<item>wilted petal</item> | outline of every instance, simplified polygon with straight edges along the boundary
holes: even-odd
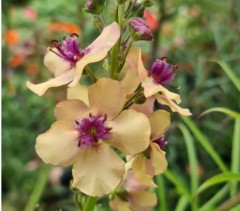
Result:
[[[110,127],[112,128],[111,133],[111,137],[107,142],[121,151],[128,155],[133,155],[143,151],[149,146],[150,138],[150,126],[149,122],[147,118],[144,114],[138,112],[130,109],[131,110],[125,110],[121,112],[119,116],[110,123]]]
[[[56,77],[67,71],[71,69],[70,64],[70,63],[63,60],[62,58],[51,51],[48,51],[44,58],[44,64],[48,69],[51,73],[53,73],[55,77]],[[57,52],[56,48],[51,49],[56,52]]]
[[[119,82],[108,78],[101,78],[94,84],[89,87],[89,94],[88,92],[89,98],[89,102],[91,111],[98,114],[107,114],[108,118],[111,119],[115,117],[120,112],[124,105],[125,101],[125,96],[126,96],[125,92],[122,87],[121,87]]]
[[[89,105],[88,94],[88,89],[87,87],[80,84],[77,84],[76,86],[68,88],[67,93],[67,99],[77,99],[82,101],[87,105]]]
[[[151,139],[154,140],[158,139],[159,137],[163,135],[165,131],[169,128],[170,124],[170,115],[167,111],[161,110],[157,110],[149,116],[149,120],[151,127]]]
[[[77,120],[81,119],[85,117],[89,114],[89,109],[87,105],[81,101],[79,100],[65,100],[67,101],[63,101],[57,104],[54,111],[54,115],[57,120],[62,120],[71,122],[73,125],[76,119]]]
[[[47,90],[48,89],[52,87],[56,87],[67,84],[74,78],[75,73],[75,69],[72,69],[62,74],[55,78],[49,80],[43,83],[37,84],[33,84],[30,82],[28,80],[26,84],[29,89],[35,93],[40,96],[42,96]]]
[[[135,157],[133,162],[132,165],[132,169],[134,173],[137,182],[138,182],[143,185],[150,187],[156,187],[156,185],[153,181],[154,170],[152,167],[151,160],[146,158],[143,154],[140,154]]]
[[[154,170],[154,175],[157,175],[162,173],[166,170],[168,165],[167,161],[165,157],[165,152],[161,150],[159,146],[157,144],[153,143],[151,143],[150,146],[151,150],[150,155],[151,163],[155,171]]]
[[[71,86],[75,86],[79,81],[81,77],[84,67],[88,64],[100,61],[101,60],[107,56],[108,51],[112,48],[119,38],[120,36],[120,30],[118,24],[115,22],[105,27],[102,32],[96,40],[89,46],[85,49],[85,55],[77,62],[76,69],[77,71],[73,81],[68,85]]]
[[[110,206],[113,211],[131,211],[131,208],[130,210],[129,205],[127,201],[123,201],[122,199],[117,196],[115,196],[113,200],[110,201]]]
[[[48,163],[57,166],[61,166],[63,167],[68,166],[72,164],[76,158],[76,157],[79,152],[79,148],[77,145],[77,141],[78,133],[72,126],[65,122],[61,121],[58,121],[53,124],[49,130],[42,134],[37,137],[36,144],[35,148],[37,153],[42,160],[46,163]]]
[[[125,90],[127,95],[134,93],[134,92],[137,88],[140,83],[140,80],[138,76],[138,73],[127,66],[125,72],[123,79],[120,81],[121,85],[124,89]]]
[[[154,103],[155,99],[154,97],[150,97],[148,98],[147,98],[145,103],[141,104],[133,104],[130,108],[142,113],[143,113],[147,116],[148,116],[152,113],[154,108]]]
[[[179,104],[181,102],[180,95],[179,95],[175,93],[171,92],[161,85],[159,84],[155,84],[152,78],[147,78],[143,81],[142,82],[142,86],[144,89],[144,93],[145,97],[149,97],[154,95],[155,94],[159,92],[161,92],[169,99],[174,100]]]
[[[113,191],[119,184],[125,172],[124,167],[124,161],[120,159],[120,158],[108,145],[104,144],[100,144],[92,147],[82,148],[80,151],[76,161],[73,166],[73,187],[77,188],[82,192],[88,195],[92,196],[96,196],[100,197]]]
[[[131,205],[129,206],[135,210],[140,211],[151,211],[151,207],[152,209],[157,203],[157,198],[155,193],[153,193],[146,191],[139,191],[137,192],[133,192],[128,194],[128,199],[130,204]]]
[[[175,103],[171,100],[166,97],[166,96],[158,94],[155,95],[155,96],[157,100],[160,104],[169,106],[173,112],[177,112],[182,115],[184,116],[188,116],[193,114],[188,110],[190,109],[185,109],[180,107]]]

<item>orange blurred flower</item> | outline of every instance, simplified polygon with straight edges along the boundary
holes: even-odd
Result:
[[[8,45],[12,45],[16,44],[19,40],[19,34],[17,30],[11,29],[9,30],[7,30],[5,34],[5,40]]]
[[[159,25],[158,21],[158,17],[157,13],[151,12],[153,11],[145,10],[144,13],[144,17],[145,17],[147,22],[150,26],[151,30],[154,31],[158,29]]]
[[[9,61],[9,65],[12,69],[13,68],[20,66],[24,61],[26,57],[26,55],[15,55],[11,57]]]
[[[61,22],[54,22],[50,24],[49,27],[50,30],[58,32],[60,31],[70,33],[68,34],[75,33],[79,34],[81,32],[79,27],[74,24],[67,23]]]
[[[39,69],[37,65],[34,64],[30,64],[28,65],[26,70],[27,74],[32,75],[36,75],[39,71]]]

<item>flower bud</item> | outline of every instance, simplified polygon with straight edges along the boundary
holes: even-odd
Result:
[[[142,0],[142,3],[143,7],[151,7],[153,4],[153,0]]]
[[[86,13],[96,14],[100,14],[102,12],[103,8],[103,7],[105,0],[87,0],[84,9],[83,7],[83,11],[88,12]]]
[[[137,3],[139,2],[135,3],[134,7],[133,8],[134,11],[139,9],[141,7],[141,3]]]
[[[140,40],[152,40],[153,38],[153,36],[150,27],[147,22],[142,19],[142,18],[137,17],[130,19],[130,26],[132,30],[132,37],[135,41]]]

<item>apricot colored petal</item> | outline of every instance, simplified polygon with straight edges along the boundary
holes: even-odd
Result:
[[[155,84],[152,78],[147,78],[143,81],[142,82],[142,86],[144,89],[144,93],[145,97],[149,97],[154,95],[155,94],[159,92],[162,92],[168,99],[175,100],[178,105],[181,102],[180,95],[179,95],[175,93],[171,92],[161,85],[159,84]]]
[[[150,97],[148,98],[147,98],[145,103],[141,104],[133,104],[130,108],[142,113],[143,113],[147,116],[148,116],[152,113],[154,108],[154,103],[155,99],[154,97]]]
[[[113,211],[131,211],[131,209],[129,207],[129,203],[127,201],[123,201],[122,199],[117,196],[115,196],[113,200],[110,201],[110,206]]]
[[[76,119],[77,120],[81,119],[85,117],[89,114],[89,109],[87,105],[83,102],[79,100],[65,100],[67,101],[63,101],[57,104],[54,111],[54,115],[57,120],[62,120],[71,122],[73,125]]]
[[[144,191],[137,191],[139,192],[135,192],[129,193],[128,199],[130,204],[130,207],[134,209],[134,210],[141,211],[151,211],[151,207],[152,209],[157,203],[157,198],[155,193]]]
[[[149,120],[151,127],[151,139],[154,140],[155,140],[161,137],[169,127],[170,125],[170,113],[166,112],[168,111],[161,110],[157,110],[149,116]]]
[[[128,64],[131,69],[138,73],[141,82],[142,81],[148,76],[148,75],[146,70],[143,64],[141,56],[141,48],[135,46],[131,48],[126,59],[127,64]]]
[[[140,83],[140,78],[139,80],[138,73],[135,71],[134,71],[128,67],[126,67],[125,73],[123,78],[120,82],[122,87],[123,87],[126,92],[127,95],[134,93],[134,92],[137,88]]]
[[[156,187],[156,185],[153,181],[154,170],[152,167],[151,160],[146,158],[143,154],[140,154],[135,157],[133,162],[132,165],[132,169],[133,171],[137,182],[143,185],[150,187]]]
[[[73,80],[75,73],[75,69],[72,69],[62,74],[55,78],[53,78],[43,83],[38,84],[34,84],[28,81],[27,82],[26,84],[29,89],[35,93],[40,96],[42,96],[47,90],[48,89],[52,87],[56,87],[61,86],[67,84],[71,81]]]
[[[80,59],[77,63],[76,68],[77,71],[74,80],[68,85],[71,86],[75,86],[79,81],[81,77],[84,67],[88,64],[100,61],[106,57],[108,52],[114,45],[116,43],[120,36],[120,30],[118,24],[114,21],[112,24],[105,27],[102,32],[94,42],[89,46],[85,49],[85,53],[84,57]]]
[[[94,84],[89,87],[89,91],[88,95],[90,108],[92,112],[99,114],[107,114],[108,118],[111,119],[117,116],[124,106],[126,94],[122,87],[121,87],[119,82],[108,78],[101,78]]]
[[[53,123],[50,129],[44,133],[39,135],[36,140],[36,144],[35,148],[38,155],[45,163],[63,167],[67,166],[72,165],[72,164],[76,158],[76,157],[79,152],[79,147],[77,146],[77,142],[78,132],[70,125],[66,122],[62,121],[58,121],[54,123]]]
[[[157,175],[162,173],[166,170],[168,165],[167,161],[165,157],[165,152],[161,150],[159,146],[157,144],[153,143],[151,143],[150,146],[151,150],[150,155],[150,159],[155,173],[153,174]]]
[[[100,197],[113,191],[120,183],[125,172],[124,166],[124,162],[111,148],[111,147],[105,144],[98,144],[98,145],[81,149],[78,155],[77,160],[73,165],[73,187],[77,188],[82,192],[88,195],[92,196],[96,196]]]
[[[56,77],[71,69],[70,63],[69,63],[65,61],[60,57],[56,55],[56,54],[51,51],[48,51],[44,58],[44,64],[48,69],[51,73],[53,73],[55,77]],[[55,48],[51,49],[56,52],[58,52],[59,51]]]
[[[77,85],[73,87],[69,87],[67,91],[67,99],[77,99],[82,101],[87,105],[89,105],[88,94],[88,89],[87,87],[80,84],[77,84]]]
[[[188,116],[193,114],[188,110],[190,109],[182,108],[175,103],[171,100],[166,97],[166,96],[158,94],[156,94],[155,97],[160,104],[169,106],[170,108],[173,112],[177,112],[182,115],[184,116]]]
[[[108,141],[108,143],[117,148],[121,151],[127,155],[133,155],[139,153],[143,151],[149,146],[150,138],[150,125],[147,117],[143,114],[136,111],[129,109],[131,110],[126,110],[122,111],[118,117],[111,122],[110,123],[110,127],[112,128],[111,133],[111,137]]]

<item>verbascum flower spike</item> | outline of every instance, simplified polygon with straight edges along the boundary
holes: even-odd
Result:
[[[143,88],[145,97],[149,97],[154,96],[159,103],[165,105],[169,106],[173,112],[177,112],[182,115],[187,116],[191,115],[191,112],[187,109],[182,108],[178,105],[181,101],[180,95],[169,91],[166,87],[167,84],[173,80],[177,66],[176,65],[172,65],[167,62],[165,57],[159,60],[155,61],[149,71],[146,70],[143,64],[141,57],[141,48],[137,47],[132,47],[130,50],[126,60],[131,70],[137,72]]]
[[[61,102],[56,106],[54,114],[57,121],[51,127],[48,131],[42,134],[37,137],[36,149],[38,156],[45,162],[57,166],[66,166],[73,165],[73,181],[72,186],[77,188],[82,192],[88,195],[95,196],[101,196],[109,193],[115,189],[120,183],[125,172],[124,167],[124,162],[113,149],[115,148],[127,155],[135,155],[147,149],[149,145],[150,135],[150,124],[147,117],[143,114],[130,109],[122,111],[126,98],[126,93],[118,81],[106,78],[102,78],[88,88],[87,95],[78,97],[74,91],[69,94],[73,99]],[[82,88],[79,84],[78,88]]]
[[[38,84],[34,84],[28,81],[26,86],[32,91],[40,96],[44,94],[49,88],[61,86],[67,84],[70,86],[75,86],[79,81],[81,77],[83,70],[85,66],[91,63],[97,62],[105,58],[108,52],[118,40],[120,35],[119,25],[115,22],[105,27],[102,32],[96,40],[90,45],[85,49],[82,50],[77,40],[77,34],[73,34],[65,37],[62,43],[60,43],[56,40],[52,40],[52,47],[46,55],[44,59],[44,64],[55,77],[46,82]]]

